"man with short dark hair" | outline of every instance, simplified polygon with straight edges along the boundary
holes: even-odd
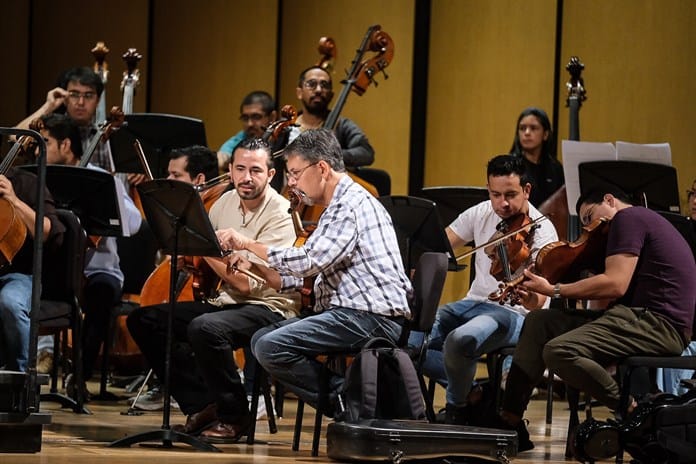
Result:
[[[324,68],[317,66],[313,66],[304,70],[300,74],[296,91],[297,98],[302,102],[303,110],[297,118],[298,127],[293,128],[290,134],[290,141],[294,140],[300,133],[306,130],[321,128],[330,112],[329,105],[334,95],[331,75]],[[371,165],[374,161],[374,150],[361,128],[350,119],[341,116],[336,123],[335,134],[342,150],[344,165],[348,168]]]
[[[696,267],[690,248],[676,228],[656,212],[639,206],[632,206],[624,193],[612,187],[588,192],[579,198],[575,208],[583,226],[598,225],[601,219],[609,220],[603,272],[569,283],[552,284],[544,277],[525,269],[526,281],[522,284],[525,289],[556,298],[583,300],[614,300],[605,310],[552,310],[531,312],[525,320],[507,381],[501,416],[491,426],[513,428],[518,431],[520,452],[533,448],[522,419],[533,389],[541,380],[546,367],[574,388],[585,391],[613,411],[619,407],[619,385],[605,368],[623,358],[636,355],[675,356],[681,354],[691,338],[696,300],[694,278]],[[637,405],[632,401],[628,413]]]

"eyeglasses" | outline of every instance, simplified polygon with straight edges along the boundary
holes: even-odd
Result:
[[[250,120],[256,122],[257,122],[263,119],[267,115],[260,113],[254,113],[250,114],[244,114],[240,115],[239,120],[245,123],[249,122]]]
[[[84,100],[91,100],[95,98],[96,98],[97,94],[94,92],[88,92],[82,93],[78,91],[69,91],[68,93],[68,97],[73,100],[78,101],[81,99],[79,98],[84,98]]]
[[[581,217],[581,222],[583,226],[586,226],[590,224],[592,220],[592,215],[596,205],[592,205],[586,209],[585,214]]]
[[[303,86],[305,89],[312,90],[319,86],[322,90],[331,90],[333,84],[329,81],[323,80],[319,81],[315,79],[311,79],[303,82]]]
[[[286,170],[285,173],[288,180],[293,180],[297,182],[305,171],[310,167],[315,165],[318,164],[318,161],[305,166],[305,167],[294,172],[291,172]]]
[[[695,196],[696,196],[696,190],[688,190],[686,191],[687,195],[687,198],[690,199]]]

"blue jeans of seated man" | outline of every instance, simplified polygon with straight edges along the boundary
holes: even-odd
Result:
[[[403,328],[397,322],[381,316],[358,310],[343,308],[336,308],[302,319],[297,318],[285,320],[258,330],[251,339],[252,350],[257,360],[270,375],[278,380],[305,402],[316,408],[318,401],[318,392],[321,364],[314,359],[317,355],[335,352],[357,351],[372,338],[381,337],[397,342]],[[339,387],[341,379],[337,379],[331,386],[333,392]]]
[[[0,276],[0,320],[2,340],[0,340],[0,358],[5,364],[6,369],[16,371],[26,371],[28,360],[30,329],[30,318],[32,283],[32,275],[17,273],[10,273]]]
[[[447,381],[446,402],[456,406],[464,406],[476,374],[476,362],[482,355],[506,346],[516,344],[524,321],[524,316],[514,311],[495,303],[463,299],[438,308],[436,320],[434,324],[423,370],[425,375],[436,380],[446,377]]]
[[[675,369],[671,368],[667,369],[663,368],[658,368],[656,374],[657,386],[662,392],[669,393],[676,395],[680,395],[684,394],[689,390],[685,387],[680,386],[680,381],[683,379],[689,379],[693,378],[695,370],[683,369]],[[692,341],[682,353],[682,356],[692,356],[696,355],[696,341]]]

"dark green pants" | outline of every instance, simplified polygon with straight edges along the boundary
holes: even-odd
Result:
[[[605,368],[630,355],[680,355],[684,348],[684,342],[677,330],[664,319],[647,310],[617,305],[607,310],[599,311],[568,311],[553,309],[532,311],[526,317],[513,359],[513,364],[507,381],[503,409],[517,415],[522,416],[534,387],[541,381],[546,367],[576,389],[587,392],[613,411],[618,407],[619,386]]]

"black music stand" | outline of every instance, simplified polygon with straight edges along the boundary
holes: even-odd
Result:
[[[82,167],[59,165],[47,165],[46,170],[46,186],[51,193],[57,208],[72,210],[78,217],[83,227],[88,234],[96,236],[122,236],[122,224],[115,183],[117,180],[107,172]],[[36,165],[29,165],[20,167],[31,172],[36,172]]]
[[[579,163],[579,180],[581,195],[595,188],[613,186],[618,187],[629,196],[633,204],[644,206],[653,210],[679,213],[680,205],[676,170],[674,167],[661,164],[631,161],[597,161]]]
[[[143,173],[143,167],[133,147],[136,139],[140,141],[154,178],[167,178],[168,158],[169,153],[172,149],[196,145],[207,146],[204,124],[201,120],[183,116],[152,113],[133,113],[125,116],[125,123],[119,130],[114,132],[109,139],[116,172]]]
[[[109,444],[110,447],[128,447],[136,443],[162,441],[162,448],[172,448],[175,441],[186,443],[199,450],[221,452],[218,448],[189,435],[172,430],[169,423],[171,406],[169,389],[171,356],[173,332],[173,314],[176,308],[176,298],[175,293],[178,256],[224,256],[199,194],[192,185],[174,180],[158,179],[137,185],[145,215],[154,235],[158,240],[164,253],[171,254],[170,290],[169,297],[170,305],[167,317],[167,324],[164,375],[161,383],[164,397],[163,423],[160,429],[125,437]]]
[[[439,186],[435,187],[428,187],[421,190],[420,196],[436,203],[438,211],[444,225],[448,226],[464,211],[469,208],[489,199],[488,189],[484,187],[444,186]]]
[[[385,196],[378,199],[391,215],[405,268],[407,272],[414,268],[420,257],[424,252],[441,252],[446,254],[448,258],[448,269],[457,271],[466,267],[457,263],[434,202],[419,197],[403,196]]]

